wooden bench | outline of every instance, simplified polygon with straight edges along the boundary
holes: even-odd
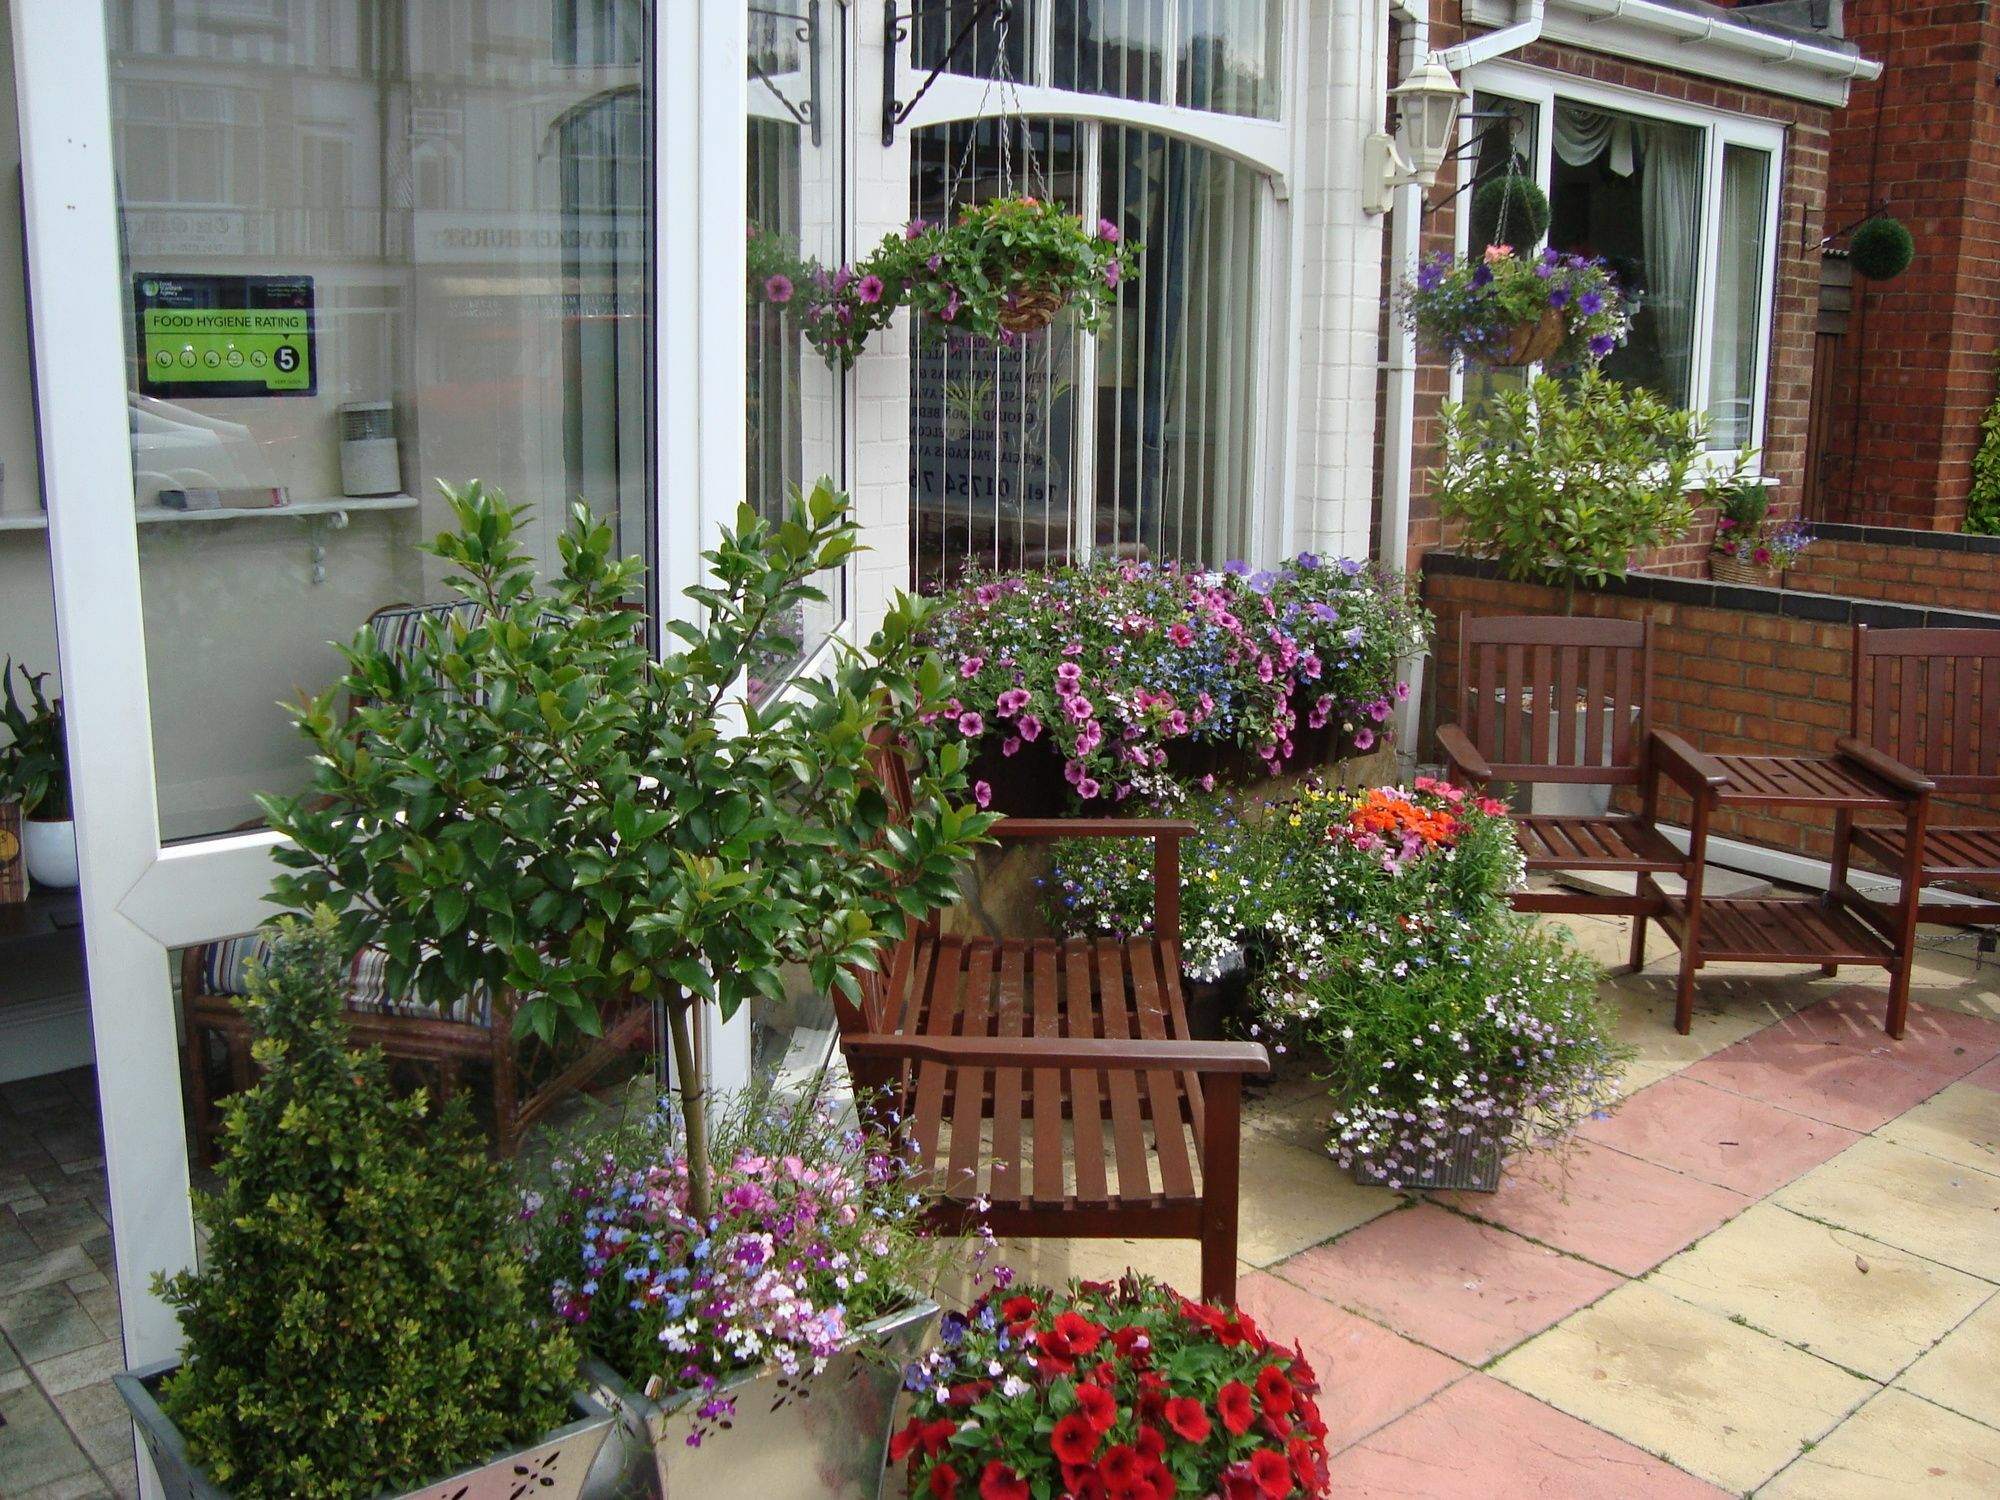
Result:
[[[1195,827],[1172,819],[1004,820],[992,832],[1003,841],[1087,837],[1151,839],[1155,902],[1152,932],[1125,939],[1068,940],[965,937],[943,933],[934,913],[893,950],[879,975],[865,975],[860,1004],[836,995],[844,1055],[857,1088],[883,1097],[942,1196],[933,1218],[940,1230],[962,1233],[983,1222],[998,1236],[1192,1239],[1201,1242],[1201,1297],[1226,1304],[1234,1300],[1238,1214],[1241,1079],[1270,1069],[1262,1044],[1191,1040],[1182,993],[1179,951],[1179,844]],[[908,771],[894,754],[877,757],[892,808],[909,808]]]

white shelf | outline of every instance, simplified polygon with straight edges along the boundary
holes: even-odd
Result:
[[[336,497],[298,501],[285,505],[249,509],[221,508],[202,510],[184,510],[157,505],[137,508],[136,518],[139,523],[210,522],[243,519],[322,515],[344,512],[392,511],[414,508],[420,503],[415,496],[400,495],[360,498]],[[39,531],[48,528],[47,514],[38,512],[30,515],[0,515],[0,531]]]

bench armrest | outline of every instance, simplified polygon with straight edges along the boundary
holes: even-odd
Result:
[[[974,1068],[1038,1068],[1134,1071],[1162,1069],[1203,1073],[1263,1074],[1271,1070],[1267,1050],[1261,1043],[1041,1037],[1016,1038],[882,1034],[872,1033],[843,1036],[840,1045],[849,1058],[927,1061]]]
[[[1874,746],[1850,736],[1841,736],[1835,740],[1835,749],[1841,757],[1861,767],[1901,791],[1914,795],[1925,795],[1935,791],[1935,783]]]
[[[1437,728],[1436,735],[1448,761],[1448,778],[1450,769],[1456,768],[1472,781],[1483,783],[1493,780],[1494,773],[1487,759],[1456,724],[1446,724]]]
[[[988,830],[989,836],[1002,840],[1059,839],[1077,837],[1140,837],[1182,839],[1195,836],[1199,829],[1191,822],[1179,819],[1115,818],[1040,819],[1009,816],[1003,818]]]
[[[1671,731],[1655,729],[1650,732],[1649,749],[1654,769],[1666,775],[1690,793],[1715,792],[1729,785],[1729,777],[1720,764],[1708,755],[1696,749],[1681,736]]]

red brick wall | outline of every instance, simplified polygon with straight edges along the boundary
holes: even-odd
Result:
[[[1785,586],[1814,592],[1902,603],[1921,603],[1924,607],[2000,613],[2000,553],[1950,551],[1926,547],[1904,547],[1844,539],[1821,538],[1786,573]]]
[[[1798,514],[1804,462],[1819,270],[1816,245],[1822,233],[1832,112],[1822,106],[1720,84],[1694,75],[1645,66],[1571,47],[1537,43],[1510,58],[1579,78],[1644,91],[1659,97],[1775,122],[1787,126],[1764,466],[1782,480],[1773,496],[1773,514]],[[1414,570],[1424,552],[1457,539],[1438,517],[1426,475],[1437,462],[1436,408],[1448,392],[1448,368],[1436,363],[1420,368],[1409,565]],[[1425,221],[1424,253],[1454,247],[1456,197],[1450,163],[1427,199],[1432,206]],[[1666,555],[1672,571],[1700,570],[1712,521],[1698,525],[1688,544]],[[1435,47],[1450,45],[1462,37],[1458,0],[1444,0],[1433,26]]]
[[[1994,359],[2000,344],[2000,105],[1994,84],[2000,61],[2000,16],[1983,0],[1872,0],[1846,7],[1848,29],[1866,54],[1885,63],[1881,79],[1855,87],[1849,108],[1835,120],[1828,228],[1842,230],[1884,201],[1916,238],[1916,260],[1902,276],[1884,284],[1855,279],[1855,305],[1839,350],[1830,414],[1827,471],[1818,509],[1826,520],[1957,530],[1963,521],[1980,416],[1994,397]]]

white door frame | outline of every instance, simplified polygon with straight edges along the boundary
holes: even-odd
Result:
[[[253,929],[272,914],[262,898],[274,871],[272,833],[241,834],[164,847],[159,833],[127,403],[126,354],[104,6],[15,0],[10,10],[17,73],[29,286],[54,589],[77,816],[88,978],[127,1363],[169,1359],[181,1345],[174,1315],[151,1291],[151,1277],[195,1263],[178,1041],[168,949]],[[662,600],[675,600],[696,574],[698,546],[744,491],[742,290],[746,12],[741,0],[659,7],[655,55],[658,497],[655,520]],[[709,1049],[722,1083],[748,1067],[746,1022],[718,1033]]]

